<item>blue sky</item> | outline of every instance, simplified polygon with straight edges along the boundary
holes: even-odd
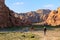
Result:
[[[19,13],[23,12],[34,11],[38,9],[52,9],[50,10],[58,9],[56,8],[60,6],[60,0],[6,0],[5,3],[10,9],[14,11]]]

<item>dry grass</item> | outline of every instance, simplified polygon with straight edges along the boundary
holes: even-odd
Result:
[[[60,40],[60,30],[48,30],[46,35],[44,37],[44,35],[43,31],[35,31],[23,32],[24,33],[18,32],[0,32],[0,40]],[[33,36],[34,36],[34,38],[30,38]]]
[[[37,35],[35,35],[29,32],[30,33],[26,33],[16,32],[0,32],[0,40],[39,40]],[[34,37],[33,38],[33,36],[34,36]]]

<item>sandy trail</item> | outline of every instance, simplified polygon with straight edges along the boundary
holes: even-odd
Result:
[[[37,35],[39,35],[40,39],[41,40],[60,40],[60,31],[52,30],[54,31],[47,31],[46,35],[44,37],[44,32],[42,31],[37,31],[31,32]]]

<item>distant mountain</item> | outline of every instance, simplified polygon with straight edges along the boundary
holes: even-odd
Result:
[[[25,13],[20,13],[21,16],[24,16],[25,20],[26,18],[29,19],[32,23],[41,22],[42,22],[46,20],[48,15],[51,11],[52,10],[46,9],[40,9],[36,11],[33,11]]]

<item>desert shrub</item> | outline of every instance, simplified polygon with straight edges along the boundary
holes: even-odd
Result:
[[[34,38],[36,36],[32,35],[31,38]]]
[[[24,35],[22,35],[22,37],[27,37]]]

